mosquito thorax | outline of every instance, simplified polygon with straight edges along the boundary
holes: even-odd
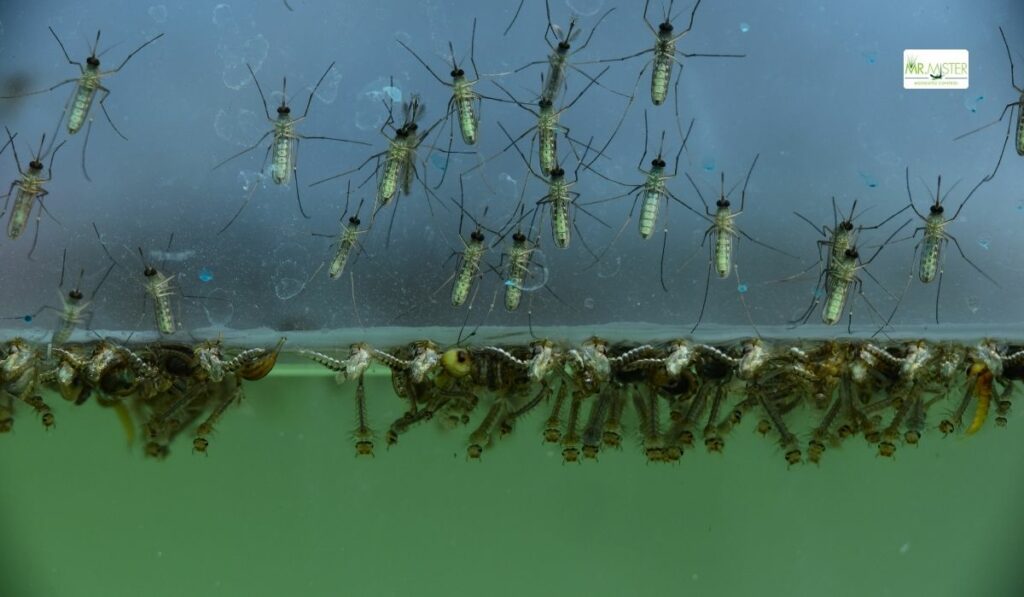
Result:
[[[470,234],[471,241],[478,243],[483,243],[485,239],[483,233],[479,230],[475,230]]]
[[[932,215],[940,215],[944,213],[944,207],[940,204],[937,203],[930,206],[929,213]]]

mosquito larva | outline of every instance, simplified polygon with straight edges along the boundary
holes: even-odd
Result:
[[[360,374],[357,381],[355,395],[357,426],[354,434],[356,442],[355,442],[356,456],[373,456],[373,437],[374,435],[368,421],[364,383],[364,376]]]
[[[506,401],[500,397],[495,399],[479,426],[472,432],[469,438],[469,445],[467,451],[467,457],[471,459],[479,459],[485,447],[488,446],[491,440],[491,433],[495,423],[502,415],[505,411],[506,407]]]
[[[612,386],[607,386],[591,407],[586,425],[582,434],[583,456],[589,459],[596,459],[602,445],[602,432],[611,404],[614,399],[614,392]]]
[[[193,452],[197,452],[206,455],[209,444],[208,436],[213,435],[215,425],[218,423],[225,410],[235,401],[241,402],[242,396],[242,387],[239,383],[234,390],[230,392],[226,392],[206,419],[197,427],[193,441]]]

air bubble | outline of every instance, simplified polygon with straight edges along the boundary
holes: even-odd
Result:
[[[746,33],[750,31],[750,26],[749,24],[745,22],[741,22],[739,25],[739,29],[742,33]]]
[[[535,248],[531,254],[531,259],[528,270],[521,286],[510,280],[506,280],[505,285],[519,288],[522,292],[532,292],[541,289],[547,284],[549,277],[549,271],[546,265],[546,256],[542,250]]]
[[[363,87],[357,95],[353,109],[355,113],[355,125],[362,130],[378,130],[385,121],[387,114],[382,102],[387,98],[393,101],[401,101],[402,95],[401,90],[393,85],[390,77],[380,76]]]
[[[584,299],[583,304],[584,308],[589,310],[594,308],[595,302],[593,298],[589,297],[588,297]]]
[[[966,299],[966,304],[968,309],[972,314],[977,312],[980,307],[980,299],[975,296],[968,296]]]
[[[986,251],[990,250],[990,240],[986,237],[982,237],[977,240],[977,244],[984,250]]]
[[[152,6],[148,10],[148,14],[155,22],[160,23],[164,23],[166,20],[168,12],[166,6],[161,4]]]
[[[576,14],[580,16],[592,16],[598,13],[604,4],[604,0],[566,0],[566,5]]]
[[[601,261],[598,266],[597,276],[602,279],[606,279],[611,278],[617,275],[621,269],[622,260],[622,256],[618,256],[613,259],[606,259]]]
[[[977,113],[979,106],[984,99],[984,96],[978,95],[980,96],[969,96],[965,98],[963,104],[967,110],[973,113]]]
[[[296,297],[304,290],[308,281],[303,264],[312,263],[312,258],[307,249],[297,243],[289,242],[280,245],[274,250],[272,256],[273,262],[277,264],[273,273],[273,283],[276,296],[282,301],[286,301]]]
[[[250,146],[260,133],[260,119],[254,110],[242,109],[229,111],[219,108],[214,118],[214,132],[219,138],[241,147]]]
[[[209,324],[214,327],[226,327],[231,321],[233,317],[234,309],[233,303],[229,300],[227,291],[219,287],[208,294],[206,300],[201,301],[202,306]]]
[[[198,271],[197,277],[201,282],[206,283],[211,282],[214,278],[213,272],[207,267],[203,267]]]
[[[503,172],[499,174],[498,178],[500,185],[505,192],[504,195],[511,198],[516,198],[518,195],[518,181],[506,172]]]
[[[27,323],[31,323],[33,320],[33,316],[30,314],[28,314],[23,317],[23,321]]]

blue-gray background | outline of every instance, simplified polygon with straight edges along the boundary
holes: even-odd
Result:
[[[364,239],[366,253],[349,266],[354,276],[334,281],[315,269],[330,256],[329,240],[310,233],[336,233],[344,202],[344,180],[309,188],[309,182],[349,169],[387,144],[375,129],[385,114],[380,100],[391,76],[403,98],[420,91],[428,107],[425,124],[440,117],[450,93],[394,41],[401,38],[444,76],[449,39],[463,58],[473,18],[477,19],[476,60],[483,73],[503,72],[546,57],[544,3],[529,0],[508,36],[501,36],[517,3],[348,1],[339,3],[292,0],[293,12],[279,2],[201,2],[5,3],[0,12],[0,86],[5,92],[43,88],[75,74],[45,27],[53,26],[74,58],[82,61],[97,29],[103,29],[104,66],[113,66],[146,38],[166,34],[104,83],[112,90],[108,110],[129,141],[119,140],[97,109],[89,149],[90,184],[79,169],[83,134],[74,135],[58,155],[46,205],[60,225],[44,216],[34,261],[26,259],[32,233],[0,243],[2,316],[18,317],[55,302],[61,251],[68,248],[68,269],[87,268],[86,288],[94,287],[106,262],[91,230],[95,222],[120,263],[96,298],[96,329],[153,329],[151,309],[145,311],[136,246],[143,245],[157,261],[171,231],[175,239],[165,266],[188,296],[180,307],[185,330],[205,327],[307,329],[387,325],[459,325],[467,315],[448,304],[448,287],[435,292],[453,271],[452,251],[459,249],[457,209],[435,205],[431,216],[422,188],[399,200],[392,245],[384,246],[385,218]],[[955,144],[952,137],[992,120],[1015,95],[997,26],[1004,26],[1019,66],[1024,69],[1024,6],[1008,0],[978,2],[707,2],[701,6],[692,32],[679,43],[683,51],[745,53],[744,59],[696,58],[687,61],[679,91],[680,116],[697,120],[681,165],[713,200],[721,170],[732,185],[760,152],[739,228],[801,260],[787,259],[741,239],[735,253],[748,304],[756,324],[783,324],[803,309],[812,296],[815,273],[785,284],[772,283],[814,263],[816,235],[791,212],[830,224],[832,195],[845,207],[858,198],[870,224],[906,204],[903,172],[908,165],[920,210],[938,174],[961,184],[949,197],[953,206],[994,165],[1005,129],[999,125]],[[694,320],[703,293],[707,259],[698,247],[706,223],[673,203],[668,210],[667,294],[657,283],[661,237],[640,241],[634,219],[596,267],[576,236],[568,251],[553,250],[546,220],[542,240],[550,290],[528,293],[520,312],[506,315],[499,301],[486,323],[524,325],[531,305],[534,325],[636,321],[688,324]],[[1024,222],[1024,162],[1010,148],[997,179],[980,190],[951,228],[970,258],[1002,284],[997,290],[949,249],[942,291],[943,323],[1004,324],[1022,321],[1012,299],[1024,290],[1018,231]],[[299,143],[300,190],[311,221],[300,217],[292,189],[258,179],[263,148],[212,172],[212,165],[258,139],[268,126],[245,63],[251,63],[274,109],[285,74],[298,112],[309,90],[331,61],[335,61],[300,132],[367,140],[372,148],[312,140]],[[575,10],[587,31],[605,9],[616,7],[576,62],[621,56],[652,45],[652,37],[640,17],[642,2],[551,0],[552,20],[564,26]],[[467,178],[467,208],[496,227],[507,220],[524,185],[531,203],[545,192],[510,151]],[[679,145],[672,102],[653,108],[645,76],[621,131],[596,169],[617,179],[640,180],[635,168],[643,147],[642,111],[650,117],[652,152],[658,132],[667,128],[669,154]],[[972,87],[965,91],[904,91],[900,80],[904,48],[968,48]],[[71,86],[47,94],[0,102],[0,122],[15,130],[22,162],[42,132],[51,132]],[[457,175],[505,145],[497,122],[518,133],[530,125],[530,116],[513,105],[484,103],[478,155],[455,155],[440,197],[458,197]],[[605,141],[626,102],[601,88],[592,88],[562,119],[577,138]],[[582,237],[598,252],[608,245],[630,208],[624,199],[591,207],[610,229],[577,212]],[[707,322],[747,327],[736,279],[712,280]],[[914,243],[905,240],[885,250],[870,270],[895,295],[906,285]],[[927,326],[933,315],[935,289],[912,283],[894,323]],[[631,91],[646,57],[613,64],[601,83],[620,91]],[[576,188],[583,203],[620,193],[621,189],[583,170]],[[498,79],[519,98],[533,98],[543,66]],[[470,321],[479,322],[502,281],[488,271]],[[233,228],[218,235],[254,183],[261,185]],[[866,280],[866,293],[884,313],[894,304],[879,287]],[[670,188],[685,201],[700,205],[681,172]],[[17,333],[51,327],[51,314],[30,323],[8,320]],[[9,150],[0,160],[4,181],[17,177]],[[583,76],[570,71],[568,98],[582,88]],[[684,28],[690,5],[679,4],[677,28]],[[426,167],[430,181],[437,180],[439,154]],[[869,324],[868,309],[858,302],[856,320]],[[353,197],[372,200],[373,180]],[[476,87],[487,96],[500,93],[486,80]],[[886,234],[864,234],[864,245],[878,244]],[[656,23],[664,9],[655,2],[649,18]],[[498,249],[486,258],[497,266]]]

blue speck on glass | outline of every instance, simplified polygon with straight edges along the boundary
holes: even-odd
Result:
[[[715,170],[716,164],[715,160],[711,157],[703,159],[702,166],[705,171],[711,172]]]
[[[744,283],[740,283],[737,287],[737,291],[741,294],[743,294],[747,292],[748,288],[748,286]]]
[[[23,319],[26,323],[31,323],[33,319],[33,316],[29,314],[24,316]]]
[[[213,272],[208,268],[204,267],[198,273],[198,279],[202,282],[207,283],[213,280],[214,278]]]
[[[745,22],[741,22],[739,26],[739,28],[742,33],[746,33],[750,31],[750,26],[749,24]]]
[[[863,180],[866,186],[870,188],[875,188],[879,185],[878,181],[871,176],[871,175],[861,171],[859,173]]]

